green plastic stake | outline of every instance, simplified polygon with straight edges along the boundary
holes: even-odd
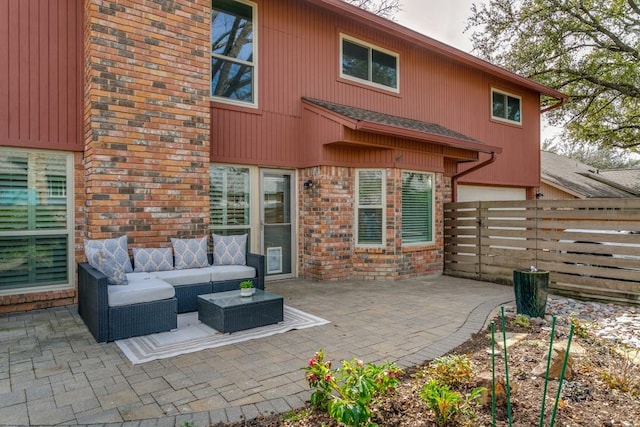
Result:
[[[562,384],[564,377],[565,370],[569,355],[570,351],[570,347],[574,330],[574,326],[575,325],[571,324],[570,331],[568,338],[567,346],[559,379],[558,378],[559,383],[555,402],[551,420],[550,427],[554,427],[555,418],[560,396],[561,394]]]
[[[556,319],[553,315],[551,329],[549,349],[544,383],[541,410],[539,423],[539,427],[543,427],[544,416],[546,396],[547,391],[549,370],[552,358],[553,342]]]
[[[511,427],[512,425],[512,418],[510,396],[510,390],[508,368],[507,343],[506,336],[506,332],[504,312],[504,307],[501,307],[501,319],[504,349],[505,376],[505,385],[506,393],[507,409],[508,425]]]
[[[494,339],[495,331],[495,322],[491,320],[491,360],[492,382],[492,388],[491,392],[492,398],[492,426],[495,427],[496,425],[496,407],[495,384],[495,337]]]

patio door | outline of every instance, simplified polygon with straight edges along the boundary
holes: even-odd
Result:
[[[261,220],[263,251],[265,258],[266,277],[277,278],[291,277],[295,275],[294,259],[296,259],[294,246],[295,236],[295,224],[294,214],[295,210],[294,189],[294,171],[267,169],[262,169],[260,175],[261,201]]]

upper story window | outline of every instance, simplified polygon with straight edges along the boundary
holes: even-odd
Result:
[[[256,30],[257,9],[255,4],[243,1],[227,0],[212,0],[211,19],[211,96],[221,101],[246,105],[257,105],[256,42]]]
[[[381,88],[398,92],[398,78],[399,58],[397,54],[361,41],[341,35],[341,77],[360,82]]]
[[[494,89],[492,89],[492,118],[503,121],[519,124],[521,124],[521,97],[502,92]]]

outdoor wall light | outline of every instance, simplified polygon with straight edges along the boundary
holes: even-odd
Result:
[[[305,189],[312,188],[313,186],[313,182],[310,180],[308,180],[304,182],[303,185]]]

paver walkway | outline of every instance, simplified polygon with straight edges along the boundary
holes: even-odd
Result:
[[[200,427],[219,422],[231,422],[303,407],[310,394],[302,369],[317,349],[322,348],[329,359],[336,361],[357,357],[367,362],[394,361],[404,368],[438,357],[465,341],[482,327],[491,311],[499,305],[514,300],[511,287],[443,276],[389,282],[347,281],[318,283],[302,280],[267,282],[267,289],[285,297],[285,304],[330,320],[330,324],[273,336],[266,338],[133,366],[114,343],[96,343],[77,314],[76,307],[0,316],[0,425],[101,425],[108,424],[134,426],[179,425],[188,422]]]

